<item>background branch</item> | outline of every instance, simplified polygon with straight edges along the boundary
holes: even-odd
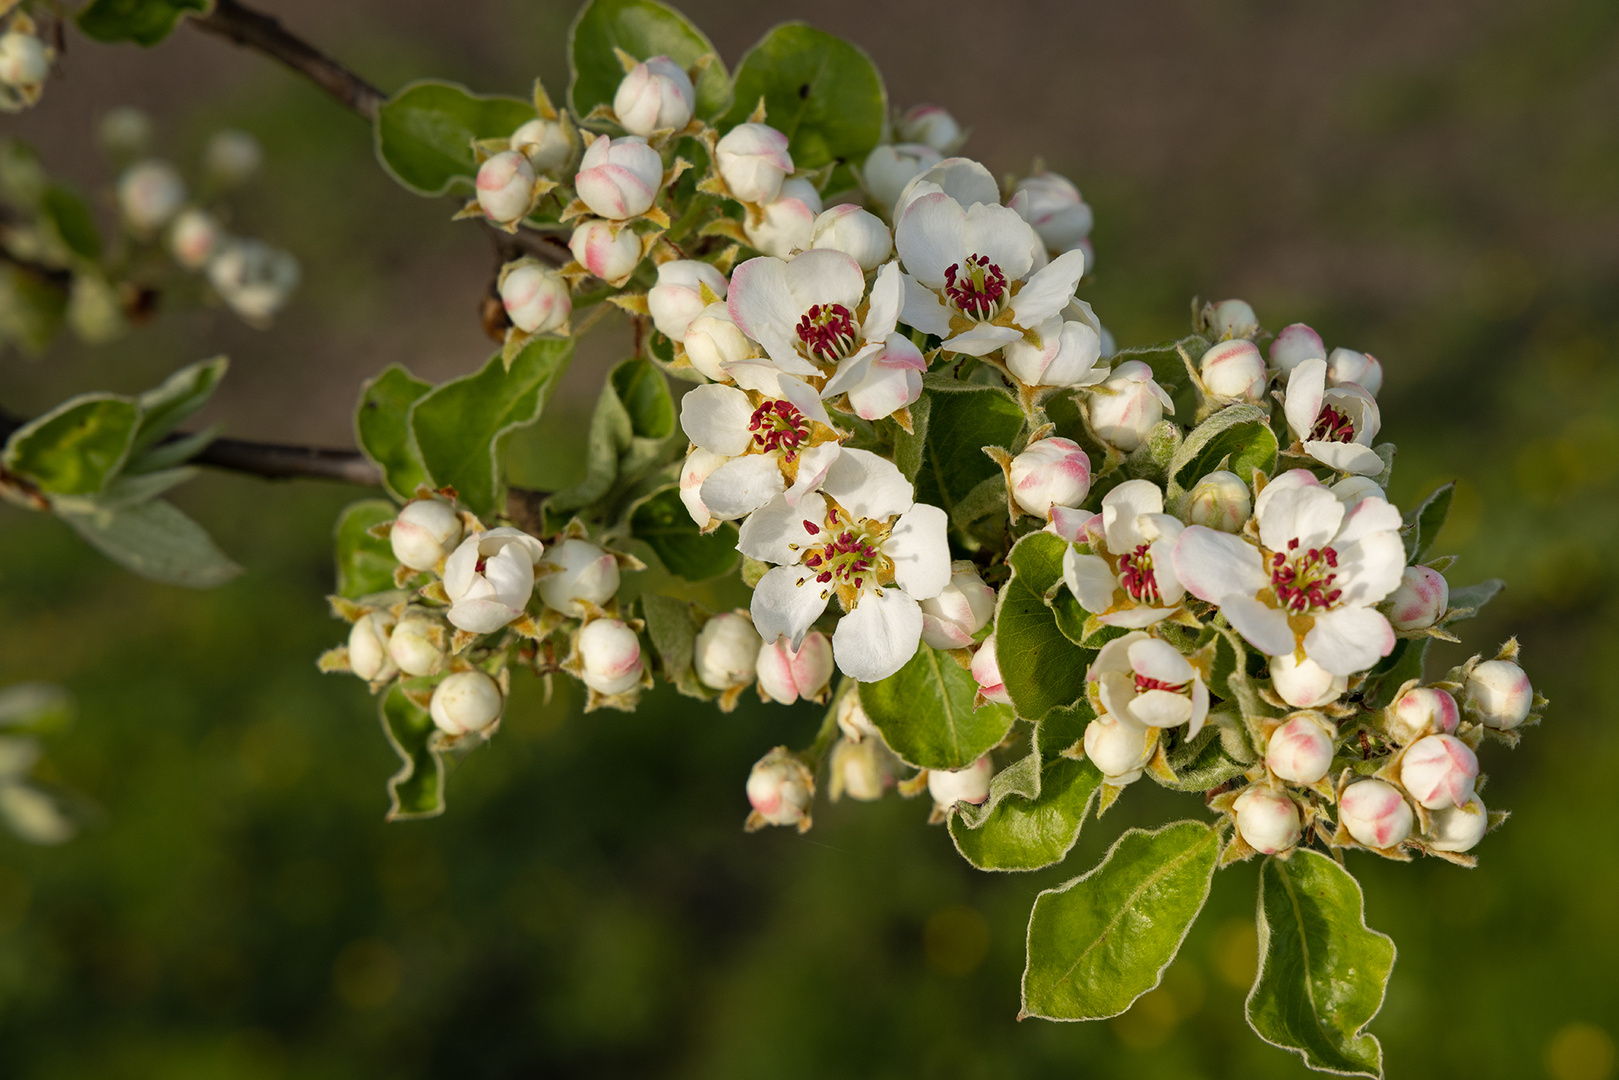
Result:
[[[374,86],[285,29],[277,19],[231,0],[217,0],[213,11],[207,15],[189,20],[197,28],[266,54],[310,79],[364,119],[374,122],[386,95]]]

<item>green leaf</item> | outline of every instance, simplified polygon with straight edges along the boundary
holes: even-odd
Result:
[[[652,0],[592,0],[580,10],[569,30],[570,82],[568,96],[574,112],[583,118],[597,105],[611,105],[625,73],[613,49],[621,49],[639,61],[663,54],[687,69],[706,54],[714,58],[696,82],[696,115],[703,119],[713,118],[731,105],[731,81],[712,44],[701,31],[673,9]]]
[[[1242,404],[1228,407],[1210,417],[1191,431],[1176,451],[1170,463],[1170,479],[1180,489],[1189,490],[1204,476],[1221,467],[1221,461],[1229,457],[1225,468],[1249,482],[1255,469],[1268,473],[1274,470],[1278,452],[1278,442],[1270,426],[1268,411],[1254,405]]]
[[[73,398],[14,432],[6,444],[3,461],[8,470],[23,475],[47,492],[74,495],[92,494],[101,490],[125,461],[140,419],[140,408],[127,398],[97,393]]]
[[[1095,718],[1095,713],[1088,698],[1082,696],[1074,705],[1054,707],[1044,715],[1035,726],[1034,743],[1043,760],[1048,762],[1056,759],[1064,752],[1082,741],[1085,729],[1090,721]]]
[[[5,728],[7,736],[24,735],[42,736],[58,733],[71,725],[75,710],[72,696],[61,686],[39,682],[22,682],[0,689],[0,728]]]
[[[384,168],[404,187],[424,196],[441,196],[457,185],[469,189],[479,165],[471,143],[476,139],[509,137],[518,127],[537,116],[532,102],[512,97],[478,95],[455,83],[426,79],[404,87],[379,107],[374,133],[375,151]]]
[[[1267,857],[1261,868],[1258,920],[1260,971],[1245,1006],[1248,1021],[1258,1035],[1270,1044],[1297,1052],[1312,1069],[1342,1074],[1381,1077],[1381,1048],[1376,1037],[1363,1032],[1381,1006],[1396,954],[1392,940],[1365,925],[1361,890],[1355,879],[1329,856],[1300,848],[1287,861]]]
[[[1362,690],[1364,705],[1371,709],[1382,709],[1391,704],[1395,693],[1406,681],[1423,678],[1425,672],[1426,654],[1432,639],[1428,637],[1398,639],[1389,655],[1378,662],[1368,675]]]
[[[1505,582],[1500,579],[1488,579],[1483,582],[1450,591],[1450,607],[1475,613],[1490,601],[1505,588]]]
[[[222,356],[192,364],[175,372],[157,387],[140,395],[137,400],[142,414],[132,446],[132,456],[154,445],[206,404],[227,372],[229,364],[228,358]]]
[[[339,595],[351,599],[395,589],[393,573],[397,563],[388,540],[371,536],[368,531],[371,527],[396,518],[398,511],[394,503],[381,499],[366,499],[351,504],[340,513],[335,530],[336,591]]]
[[[205,13],[212,7],[210,0],[93,0],[75,16],[79,28],[88,38],[105,43],[131,42],[148,47],[159,43],[171,32],[179,19],[188,12]]]
[[[181,467],[134,473],[123,471],[108,482],[101,492],[86,496],[73,496],[59,495],[52,498],[52,509],[59,514],[66,512],[117,511],[155,498],[196,476],[197,468]]]
[[[361,450],[382,470],[385,489],[397,499],[408,499],[427,478],[420,453],[412,439],[409,419],[411,407],[432,389],[432,384],[414,377],[402,366],[394,364],[364,384],[355,417],[356,440]]]
[[[859,685],[860,703],[891,749],[905,761],[920,768],[950,770],[965,768],[1002,741],[1015,719],[1011,708],[990,702],[975,710],[973,706],[978,687],[971,674],[950,656],[923,644],[902,669],[886,679]]]
[[[113,561],[142,576],[158,582],[194,588],[211,588],[222,584],[241,573],[241,567],[222,552],[201,526],[165,500],[151,500],[117,510],[56,508],[56,515],[73,527],[81,537]]]
[[[1036,751],[1022,761],[1033,765],[1038,782],[1033,794],[1009,791],[997,800],[995,785],[1018,765],[1002,771],[992,780],[990,800],[981,808],[958,803],[949,821],[950,833],[959,853],[979,870],[1028,871],[1052,865],[1064,859],[1077,840],[1083,822],[1101,782],[1101,774],[1091,762],[1060,758],[1041,764],[1041,755]]]
[[[491,515],[504,506],[504,447],[512,431],[536,421],[572,356],[574,341],[535,338],[514,357],[508,370],[497,352],[481,371],[444,383],[417,400],[409,412],[410,429],[433,488],[453,487],[461,501],[479,516]]]
[[[924,393],[928,418],[920,447],[907,446],[906,453],[918,457],[915,500],[944,508],[955,525],[965,528],[977,520],[992,519],[996,533],[1005,534],[1005,499],[1002,468],[982,451],[985,446],[1010,447],[1022,429],[1024,417],[1016,402],[1002,390],[953,382],[947,391],[936,379]]]
[[[894,461],[906,478],[914,483],[925,459],[927,434],[930,421],[933,396],[925,391],[910,407],[912,431],[908,433],[895,425]]]
[[[1455,483],[1446,483],[1433,492],[1418,506],[1405,516],[1404,521],[1406,528],[1404,539],[1408,564],[1420,563],[1430,551],[1444,524],[1451,506],[1455,489]]]
[[[401,767],[387,782],[391,807],[385,818],[390,821],[433,817],[444,813],[445,767],[438,748],[437,730],[428,713],[409,700],[399,684],[395,682],[379,700],[379,714],[385,734],[402,761]]]
[[[630,517],[631,534],[650,546],[666,570],[689,581],[705,581],[729,572],[736,568],[738,529],[734,523],[726,522],[713,532],[704,536],[683,503],[677,485],[662,489],[636,506]]]
[[[1257,759],[1247,745],[1240,717],[1212,712],[1198,735],[1181,743],[1168,752],[1167,763],[1177,779],[1171,784],[1150,770],[1147,774],[1163,786],[1182,791],[1206,792],[1227,781],[1243,774]]]
[[[41,204],[43,215],[50,223],[63,243],[74,254],[86,260],[98,260],[101,252],[101,240],[89,209],[82,199],[70,189],[59,185],[54,185],[46,191]]]
[[[787,23],[774,28],[742,58],[736,73],[733,104],[720,126],[725,129],[745,121],[763,98],[768,124],[789,136],[789,150],[797,169],[816,169],[832,162],[861,163],[881,138],[887,114],[887,97],[881,76],[865,52],[838,37],[800,23]]]
[[[130,457],[119,473],[124,479],[133,475],[169,470],[190,460],[209,445],[223,429],[222,425],[215,425],[196,432],[164,440]]]
[[[630,359],[615,368],[600,394],[588,434],[586,475],[576,486],[552,496],[547,503],[547,515],[561,515],[598,504],[608,504],[664,463],[679,449],[675,409],[663,375],[650,361]]]
[[[1220,849],[1219,835],[1213,826],[1186,820],[1151,831],[1133,829],[1123,834],[1098,867],[1058,888],[1042,892],[1035,901],[1029,925],[1021,1017],[1067,1020],[1099,1019],[1123,1013],[1136,999],[1157,985],[1207,898]]]
[[[1020,718],[1038,720],[1055,707],[1072,705],[1084,696],[1086,670],[1095,653],[1078,648],[1059,628],[1054,611],[1044,601],[1044,594],[1062,578],[1062,558],[1068,544],[1056,535],[1037,531],[1021,538],[1007,558],[1013,575],[1001,591],[995,625],[997,656],[1003,680]]]
[[[694,646],[698,628],[690,602],[658,594],[644,594],[641,598],[642,612],[646,621],[647,634],[659,657],[664,678],[675,686],[684,695],[709,700],[718,695],[700,682],[693,669]]]
[[[30,355],[38,354],[48,346],[60,330],[65,318],[69,295],[67,289],[43,276],[19,267],[0,265],[0,340],[11,340]]]

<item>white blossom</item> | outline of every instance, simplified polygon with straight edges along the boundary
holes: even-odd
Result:
[[[586,219],[576,225],[569,241],[569,249],[576,262],[596,277],[608,282],[619,282],[629,277],[640,263],[642,256],[642,238],[629,228],[616,228],[612,223],[599,219]]]
[[[971,765],[959,770],[929,770],[927,774],[928,790],[938,808],[946,809],[958,803],[981,804],[987,800],[993,773],[993,764],[989,756],[985,755]]]
[[[149,159],[132,164],[120,176],[117,187],[117,200],[124,219],[131,228],[138,233],[149,234],[164,226],[182,208],[187,194],[184,182],[172,164],[158,159]]]
[[[701,374],[713,381],[726,382],[732,380],[726,368],[733,363],[738,363],[755,355],[754,343],[736,326],[725,303],[719,302],[704,307],[688,324],[682,339],[688,359]]]
[[[715,155],[716,167],[730,192],[740,201],[756,204],[770,203],[777,198],[785,178],[793,173],[794,165],[788,149],[789,140],[787,135],[763,123],[743,123],[733,128],[717,141]]]
[[[657,281],[647,293],[647,305],[656,329],[673,340],[683,341],[690,324],[709,304],[726,298],[728,286],[725,276],[711,264],[699,260],[677,259],[658,265]]]
[[[1103,624],[1135,629],[1150,625],[1172,614],[1180,606],[1185,592],[1172,554],[1184,527],[1180,521],[1163,512],[1163,491],[1150,481],[1137,479],[1121,483],[1102,498],[1102,512],[1090,520],[1081,539],[1092,548],[1089,554],[1072,545],[1064,554],[1063,579],[1080,604]]]
[[[1010,706],[1012,702],[999,667],[995,633],[987,636],[974,653],[970,666],[970,672],[979,688],[979,692],[986,701]]]
[[[1060,506],[1072,508],[1080,505],[1088,494],[1091,486],[1090,461],[1084,450],[1071,440],[1059,437],[1048,437],[1029,443],[1026,449],[1011,459],[1008,468],[1009,489],[1014,500],[1023,511],[1049,522],[1053,507]]]
[[[229,238],[209,262],[207,272],[208,280],[223,301],[241,317],[251,322],[261,323],[267,320],[286,304],[300,281],[301,273],[298,261],[291,253],[274,248],[256,239]]]
[[[1307,709],[1321,707],[1338,699],[1347,689],[1348,677],[1329,672],[1307,656],[1301,659],[1293,651],[1270,657],[1269,668],[1274,690],[1284,702],[1295,708]]]
[[[939,105],[923,104],[912,107],[899,117],[895,127],[896,133],[903,142],[925,145],[942,154],[948,154],[960,147],[966,138],[966,134],[949,111]]]
[[[766,699],[783,704],[790,704],[799,699],[822,700],[835,668],[831,644],[824,634],[811,630],[796,650],[783,638],[761,644],[756,660],[759,689]],[[840,701],[840,718],[846,702],[852,702],[855,710],[859,710],[858,695],[850,693]]]
[[[699,680],[714,689],[728,690],[754,681],[762,641],[746,614],[734,612],[722,612],[709,619],[698,633],[695,641],[693,666]]]
[[[432,571],[460,541],[462,534],[462,521],[451,504],[440,498],[412,499],[402,507],[389,532],[390,545],[395,558],[406,567],[419,571]]]
[[[36,88],[44,82],[49,71],[50,53],[42,41],[35,35],[14,30],[0,36],[0,83],[20,90]]]
[[[854,258],[862,270],[869,272],[876,269],[889,259],[893,250],[892,235],[887,225],[878,217],[858,205],[844,203],[828,208],[816,218],[812,228],[810,248],[838,250]]]
[[[1265,399],[1269,381],[1266,364],[1257,347],[1250,341],[1242,337],[1217,343],[1205,352],[1199,363],[1199,374],[1208,393],[1218,399],[1260,402]]]
[[[1348,383],[1328,389],[1326,385],[1326,362],[1310,358],[1299,363],[1289,376],[1284,403],[1284,411],[1288,424],[1307,455],[1341,472],[1373,476],[1383,472],[1383,460],[1372,450],[1372,441],[1380,427],[1380,415],[1375,400],[1356,384]]]
[[[430,612],[417,608],[407,609],[389,634],[388,643],[389,656],[395,666],[407,676],[426,677],[438,674],[442,669],[447,656],[448,637],[443,620]]]
[[[854,741],[840,738],[832,749],[829,766],[831,799],[837,802],[844,794],[859,801],[875,801],[881,798],[894,783],[893,755],[881,741],[871,739]]]
[[[1094,223],[1093,212],[1075,185],[1065,177],[1052,172],[1041,172],[1019,180],[1007,205],[1016,210],[1030,223],[1048,251],[1057,254],[1078,248],[1088,239]]]
[[[785,258],[811,247],[815,220],[822,210],[821,195],[806,178],[792,178],[783,182],[776,198],[759,206],[756,212],[748,214],[743,220],[743,231],[750,245],[765,255]]]
[[[1243,479],[1230,471],[1218,470],[1203,476],[1191,490],[1187,504],[1187,516],[1190,524],[1201,525],[1226,533],[1239,533],[1252,513],[1252,502],[1248,485]]]
[[[571,127],[556,119],[538,117],[523,124],[510,137],[509,148],[527,156],[536,172],[543,174],[554,174],[568,164],[576,149],[575,135]]]
[[[1372,355],[1338,346],[1327,356],[1327,380],[1330,386],[1336,387],[1348,383],[1356,384],[1374,398],[1381,388],[1384,375],[1380,362]]]
[[[189,207],[179,213],[170,227],[168,236],[170,249],[177,262],[188,270],[203,269],[226,240],[226,234],[216,218],[208,212],[195,207]]]
[[[1292,716],[1272,732],[1266,746],[1266,763],[1271,772],[1284,781],[1302,784],[1314,784],[1325,778],[1329,772],[1334,754],[1334,733],[1318,713],[1300,712]]]
[[[1280,330],[1270,344],[1269,355],[1271,365],[1281,377],[1287,377],[1302,362],[1312,359],[1326,360],[1327,354],[1320,335],[1306,324],[1294,323]]]
[[[1254,785],[1247,788],[1233,801],[1232,808],[1237,830],[1245,842],[1261,854],[1274,854],[1293,847],[1302,835],[1298,805],[1283,792],[1259,785]]]
[[[1232,298],[1209,304],[1204,310],[1204,318],[1209,330],[1217,340],[1250,338],[1259,331],[1257,315],[1251,305],[1240,299]]]
[[[1430,567],[1418,565],[1405,567],[1400,583],[1385,602],[1390,623],[1396,630],[1421,630],[1432,626],[1447,612],[1449,601],[1448,582],[1440,572]]]
[[[1085,678],[1095,684],[1103,709],[1111,716],[1122,717],[1144,727],[1171,728],[1186,724],[1188,739],[1200,732],[1209,710],[1209,692],[1201,674],[1179,650],[1139,629],[1107,643],[1100,649]]]
[[[259,143],[249,132],[232,129],[217,131],[208,141],[203,152],[204,169],[215,181],[227,186],[236,186],[252,178],[261,169],[264,154]]]
[[[492,677],[479,670],[467,670],[446,676],[436,687],[430,700],[429,713],[435,725],[449,736],[460,736],[486,730],[500,718],[504,703],[500,687]]]
[[[398,670],[389,653],[389,636],[395,624],[395,618],[386,610],[377,610],[361,616],[352,625],[348,641],[348,658],[350,670],[356,675],[370,683],[390,679]]]
[[[505,309],[514,326],[525,333],[538,334],[555,332],[566,325],[571,314],[571,297],[567,283],[557,272],[536,262],[529,261],[510,264],[503,270],[498,282],[498,291]]]
[[[726,521],[743,517],[781,494],[791,506],[819,485],[839,453],[838,441],[830,437],[831,421],[817,393],[800,379],[782,375],[775,380],[776,397],[752,394],[733,386],[710,384],[690,390],[681,401],[681,426],[697,448],[724,459],[703,477],[698,496],[710,517]]]
[[[942,650],[965,648],[971,646],[974,636],[993,619],[996,602],[996,592],[984,583],[977,570],[970,562],[952,563],[952,575],[950,581],[938,595],[920,602],[923,619],[922,639],[931,647]]]
[[[452,603],[446,618],[456,627],[477,634],[492,633],[523,615],[535,585],[534,567],[545,551],[544,545],[537,539],[517,528],[501,527],[468,536],[445,561],[443,575],[444,589]]]
[[[524,154],[513,151],[504,151],[491,156],[481,164],[476,174],[475,189],[478,204],[490,220],[503,224],[509,224],[520,220],[528,214],[533,202],[536,175],[531,162]]]
[[[773,750],[753,766],[746,784],[746,794],[759,824],[796,825],[802,830],[808,827],[808,812],[814,796],[814,776],[801,760],[782,746]],[[754,820],[750,817],[750,826],[755,827]]]
[[[1514,730],[1527,718],[1535,700],[1529,678],[1517,664],[1506,660],[1491,660],[1476,665],[1467,676],[1462,693],[1462,706],[1469,719],[1486,727],[1501,730]]]
[[[641,681],[643,665],[638,634],[622,620],[610,618],[596,618],[586,623],[577,635],[577,652],[581,667],[579,677],[590,689],[607,696],[625,693]]]
[[[1477,757],[1469,746],[1453,735],[1440,733],[1425,736],[1409,746],[1400,759],[1400,782],[1418,803],[1429,809],[1463,805],[1473,796],[1475,783],[1479,770]]]
[[[1401,695],[1386,711],[1386,727],[1391,739],[1402,745],[1409,745],[1430,734],[1453,734],[1459,726],[1459,710],[1455,698],[1445,690],[1431,687],[1414,687]]]
[[[876,146],[868,155],[861,169],[861,183],[873,200],[885,213],[890,213],[907,185],[917,176],[942,160],[941,153],[923,144],[912,144],[885,145]]]
[[[1430,813],[1430,829],[1423,839],[1429,848],[1441,851],[1465,852],[1476,846],[1488,830],[1489,825],[1487,809],[1475,793],[1465,804],[1438,808]]]
[[[584,618],[592,607],[600,607],[616,596],[621,576],[616,557],[595,544],[579,538],[566,538],[552,545],[538,566],[549,572],[537,575],[536,587],[545,606],[574,618]]]
[[[1395,847],[1409,837],[1415,822],[1415,813],[1398,788],[1382,780],[1368,778],[1349,785],[1344,790],[1339,801],[1339,816],[1342,824],[1357,842],[1371,848],[1384,849]]]
[[[1061,315],[1053,316],[1031,332],[1040,343],[1036,344],[1027,336],[1003,345],[1002,354],[1008,368],[1018,381],[1029,386],[1081,387],[1094,385],[1109,378],[1109,366],[1102,359],[1102,329],[1089,304],[1076,298],[1070,301]]]
[[[1156,731],[1125,716],[1104,713],[1088,723],[1083,738],[1084,754],[1102,773],[1105,781],[1111,786],[1122,787],[1140,778],[1143,769],[1152,756],[1156,743]]]

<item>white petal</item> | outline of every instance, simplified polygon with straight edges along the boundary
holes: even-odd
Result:
[[[1175,572],[1173,561],[1174,543],[1166,538],[1153,541],[1149,548],[1149,554],[1153,561],[1154,575],[1162,601],[1170,610],[1179,605],[1184,598],[1186,591]],[[1179,529],[1175,534],[1177,539],[1179,534]]]
[[[1381,473],[1385,467],[1382,458],[1369,447],[1356,443],[1345,443],[1318,441],[1306,441],[1302,448],[1313,458],[1340,472],[1356,475],[1375,476]]]
[[[496,599],[464,599],[452,605],[446,614],[447,621],[458,628],[476,634],[491,633],[507,625],[522,612]]]
[[[1053,505],[1051,509],[1051,521],[1046,529],[1071,542],[1082,538],[1087,524],[1098,515],[1091,511]]]
[[[884,521],[898,516],[911,508],[914,502],[914,489],[894,463],[868,451],[845,448],[829,470],[822,486],[824,491],[856,517]]]
[[[698,447],[689,453],[683,466],[679,485],[680,497],[694,521],[705,529],[714,518],[701,498],[701,486],[708,476],[728,459],[711,453]]]
[[[1203,725],[1209,710],[1209,692],[1201,676],[1194,675],[1192,691],[1192,709],[1187,734],[1187,738],[1195,737]]]
[[[453,601],[467,594],[476,576],[476,565],[480,556],[478,551],[477,536],[466,538],[446,559],[443,572],[443,580],[446,592]]]
[[[1097,556],[1079,553],[1075,548],[1069,547],[1064,555],[1063,570],[1065,582],[1082,607],[1089,612],[1100,614],[1113,605],[1117,581],[1105,560]]]
[[[1188,695],[1157,689],[1152,689],[1137,695],[1129,709],[1130,718],[1151,727],[1166,728],[1178,726],[1191,718],[1192,703]]]
[[[1270,583],[1264,571],[1259,549],[1238,537],[1201,526],[1191,526],[1184,530],[1174,549],[1173,564],[1176,576],[1185,589],[1201,599],[1219,603],[1231,595],[1254,597]]]
[[[777,363],[787,363],[797,355],[792,343],[797,322],[801,314],[788,283],[787,263],[767,255],[743,262],[733,270],[726,303],[732,319],[747,336],[760,343]]]
[[[767,572],[760,580],[754,591],[750,609],[755,628],[766,641],[773,641],[782,636],[787,637],[796,652],[806,633],[824,611],[830,596],[829,589],[814,581],[814,572],[803,566],[778,566]]]
[[[1229,595],[1221,601],[1220,607],[1227,620],[1251,645],[1270,656],[1284,655],[1293,652],[1296,646],[1295,636],[1284,613],[1263,604],[1256,599],[1245,595]]]
[[[1319,416],[1323,400],[1327,367],[1325,359],[1310,359],[1302,362],[1291,371],[1284,397],[1284,412],[1289,425],[1298,439],[1302,440],[1308,438]]]
[[[1151,480],[1127,480],[1111,490],[1102,500],[1103,527],[1108,550],[1116,555],[1131,554],[1136,547],[1149,541],[1138,526],[1137,518],[1143,514],[1161,514],[1163,509],[1162,492]]]
[[[1030,277],[1013,301],[1012,308],[1015,319],[1019,325],[1027,327],[1035,326],[1060,312],[1074,296],[1074,292],[1085,268],[1086,256],[1081,248],[1064,253]]]
[[[1255,504],[1261,541],[1268,549],[1278,552],[1288,552],[1290,542],[1296,539],[1300,549],[1320,548],[1327,545],[1336,534],[1344,516],[1344,506],[1332,493],[1305,470],[1292,470],[1267,486]]]
[[[904,287],[898,261],[890,261],[879,269],[871,287],[868,312],[862,327],[862,335],[868,341],[883,341],[894,332],[903,303]]]
[[[745,516],[783,492],[785,486],[775,454],[761,454],[732,458],[715,470],[702,484],[700,497],[715,518],[730,520]]]
[[[1013,341],[1022,339],[1021,333],[1014,328],[981,323],[943,343],[946,351],[975,356],[985,356]]]
[[[1133,676],[1123,672],[1110,671],[1102,673],[1098,681],[1098,693],[1104,712],[1116,716],[1129,717],[1130,707],[1136,695]]]
[[[533,562],[526,551],[514,544],[505,547],[495,555],[486,559],[484,574],[499,600],[509,607],[520,610],[525,607],[532,592],[535,579]]]
[[[826,248],[805,251],[793,257],[786,265],[786,283],[797,306],[793,324],[811,307],[817,305],[841,305],[853,313],[865,295],[865,279],[858,263],[852,256],[838,250]]]
[[[1305,636],[1303,643],[1307,656],[1331,674],[1347,676],[1370,667],[1391,651],[1395,642],[1394,632],[1384,616],[1371,608],[1342,607],[1316,616],[1313,627]]]
[[[1189,682],[1194,674],[1194,670],[1185,656],[1168,643],[1157,638],[1143,637],[1129,647],[1128,656],[1132,668],[1137,674],[1173,685],[1179,685]]]
[[[895,247],[907,273],[929,289],[937,290],[945,284],[945,268],[960,263],[969,253],[965,245],[967,213],[958,202],[941,192],[923,196],[910,203],[901,216],[895,228]],[[907,316],[906,321],[918,326]]]
[[[1087,676],[1089,681],[1097,681],[1102,675],[1111,671],[1129,676],[1133,675],[1128,652],[1129,648],[1137,642],[1148,639],[1148,635],[1141,631],[1134,631],[1104,644],[1092,664]]]
[[[828,427],[832,426],[831,420],[817,391],[801,379],[784,375],[777,380],[781,399],[792,405],[803,415]]]
[[[1104,625],[1135,629],[1146,627],[1164,619],[1174,612],[1174,607],[1157,608],[1144,606],[1131,606],[1112,613],[1098,614],[1098,621]]]
[[[883,545],[883,552],[893,561],[896,584],[916,600],[923,600],[938,596],[951,580],[951,562],[947,535],[948,517],[942,509],[928,504],[915,504],[895,521],[891,533]]]
[[[874,421],[885,418],[917,401],[921,394],[923,384],[922,371],[912,365],[892,366],[875,360],[868,370],[868,375],[860,384],[849,391],[849,403],[856,415],[865,420]],[[889,340],[907,340],[895,335]]]
[[[818,494],[812,493],[802,499],[796,507],[788,504],[783,496],[772,499],[748,516],[739,530],[738,549],[751,558],[779,564],[798,563],[805,546],[814,543],[814,536],[805,526],[806,521],[818,529],[822,527],[826,512],[826,501]]]
[[[1023,279],[1031,270],[1036,252],[1044,248],[1031,226],[1014,210],[994,202],[983,202],[968,208],[964,229],[964,247],[968,253],[985,257],[1005,274],[1009,284]],[[1071,286],[1062,304],[1073,295]],[[1033,326],[1044,320],[1037,319],[1028,325]],[[1061,303],[1051,313],[1061,309]]]
[[[1367,606],[1381,601],[1400,585],[1405,563],[1405,550],[1398,532],[1381,530],[1344,545],[1335,540],[1334,547],[1338,557],[1337,577],[1333,586],[1342,590],[1341,602],[1346,606]]]
[[[838,367],[822,389],[822,398],[832,399],[848,391],[865,379],[871,363],[881,351],[882,345],[878,342],[869,342],[854,354],[838,362]]]
[[[922,331],[943,338],[950,334],[950,313],[936,293],[910,275],[903,275],[904,302],[901,317],[905,323]]]
[[[946,158],[926,169],[915,179],[919,182],[933,184],[964,207],[970,207],[979,203],[999,203],[999,186],[993,174],[982,164],[971,159],[959,156]]]
[[[691,389],[681,400],[681,423],[686,435],[701,448],[715,454],[731,457],[742,455],[753,442],[749,424],[755,410],[746,393],[734,387],[717,384],[708,384]]]
[[[837,442],[829,442],[810,447],[799,455],[796,480],[785,493],[785,500],[789,506],[801,505],[806,493],[814,491],[824,483],[825,475],[842,450]]]
[[[862,682],[878,681],[895,673],[915,655],[920,642],[922,615],[918,603],[899,589],[890,588],[878,593],[869,591],[861,595],[854,610],[843,616],[833,634],[834,657],[840,670],[850,677]]]

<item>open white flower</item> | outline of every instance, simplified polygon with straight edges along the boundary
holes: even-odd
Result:
[[[800,379],[767,371],[769,395],[720,384],[701,385],[683,396],[681,408],[682,428],[698,449],[715,457],[690,460],[686,471],[707,469],[695,486],[697,502],[713,519],[728,520],[742,517],[782,494],[788,506],[796,505],[805,493],[817,487],[838,454],[838,436],[816,391]],[[688,498],[687,505],[697,519],[697,509]],[[690,489],[683,472],[682,487]]]
[[[1139,629],[1105,644],[1087,674],[1087,681],[1095,683],[1102,708],[1110,715],[1127,718],[1146,727],[1170,728],[1188,724],[1187,737],[1195,736],[1204,724],[1209,708],[1209,692],[1201,674],[1179,650]]]
[[[1103,496],[1101,514],[1092,517],[1079,538],[1082,544],[1088,540],[1090,552],[1072,545],[1064,555],[1064,580],[1083,608],[1095,615],[1102,624],[1134,628],[1144,627],[1170,616],[1180,605],[1185,593],[1173,561],[1173,552],[1184,527],[1180,521],[1163,512],[1163,492],[1149,480],[1127,480]]]
[[[1200,526],[1186,527],[1174,549],[1174,569],[1190,593],[1218,605],[1228,621],[1249,643],[1267,655],[1307,657],[1332,675],[1349,675],[1369,667],[1392,650],[1396,637],[1386,618],[1372,607],[1398,586],[1405,560],[1399,512],[1383,498],[1368,497],[1349,510],[1307,470],[1297,469],[1280,475],[1261,491],[1255,505],[1260,544]]]
[[[445,560],[442,583],[452,603],[446,617],[456,627],[474,633],[490,633],[505,626],[522,615],[532,593],[535,581],[534,566],[544,554],[544,545],[537,539],[517,528],[501,527],[467,537]]]
[[[860,360],[881,350],[896,329],[901,307],[901,275],[896,264],[885,265],[877,274],[868,300],[864,274],[854,257],[833,249],[814,249],[785,260],[767,256],[745,261],[733,271],[727,304],[734,323],[749,337],[760,344],[776,367],[790,375],[822,378],[836,370],[839,374]]]
[[[1328,389],[1327,384],[1327,361],[1313,358],[1298,363],[1289,377],[1284,403],[1284,411],[1289,425],[1307,455],[1341,472],[1368,476],[1380,474],[1384,468],[1383,460],[1372,450],[1371,443],[1380,426],[1379,410],[1373,397],[1357,384],[1347,383]]]
[[[1007,343],[1003,348],[1003,356],[1010,371],[1021,383],[1031,386],[1091,386],[1109,378],[1109,365],[1102,358],[1102,328],[1089,304],[1076,298],[1070,301],[1061,315],[1051,317],[1022,339]]]
[[[821,491],[809,493],[794,508],[780,495],[752,514],[742,526],[738,546],[748,556],[778,565],[759,581],[750,607],[756,628],[767,641],[783,635],[796,649],[835,594],[845,613],[832,636],[836,664],[846,675],[861,681],[877,681],[898,671],[917,651],[924,623],[919,601],[939,595],[952,578],[946,513],[937,507],[914,503],[914,490],[895,465],[865,450],[843,450],[827,472]]]

